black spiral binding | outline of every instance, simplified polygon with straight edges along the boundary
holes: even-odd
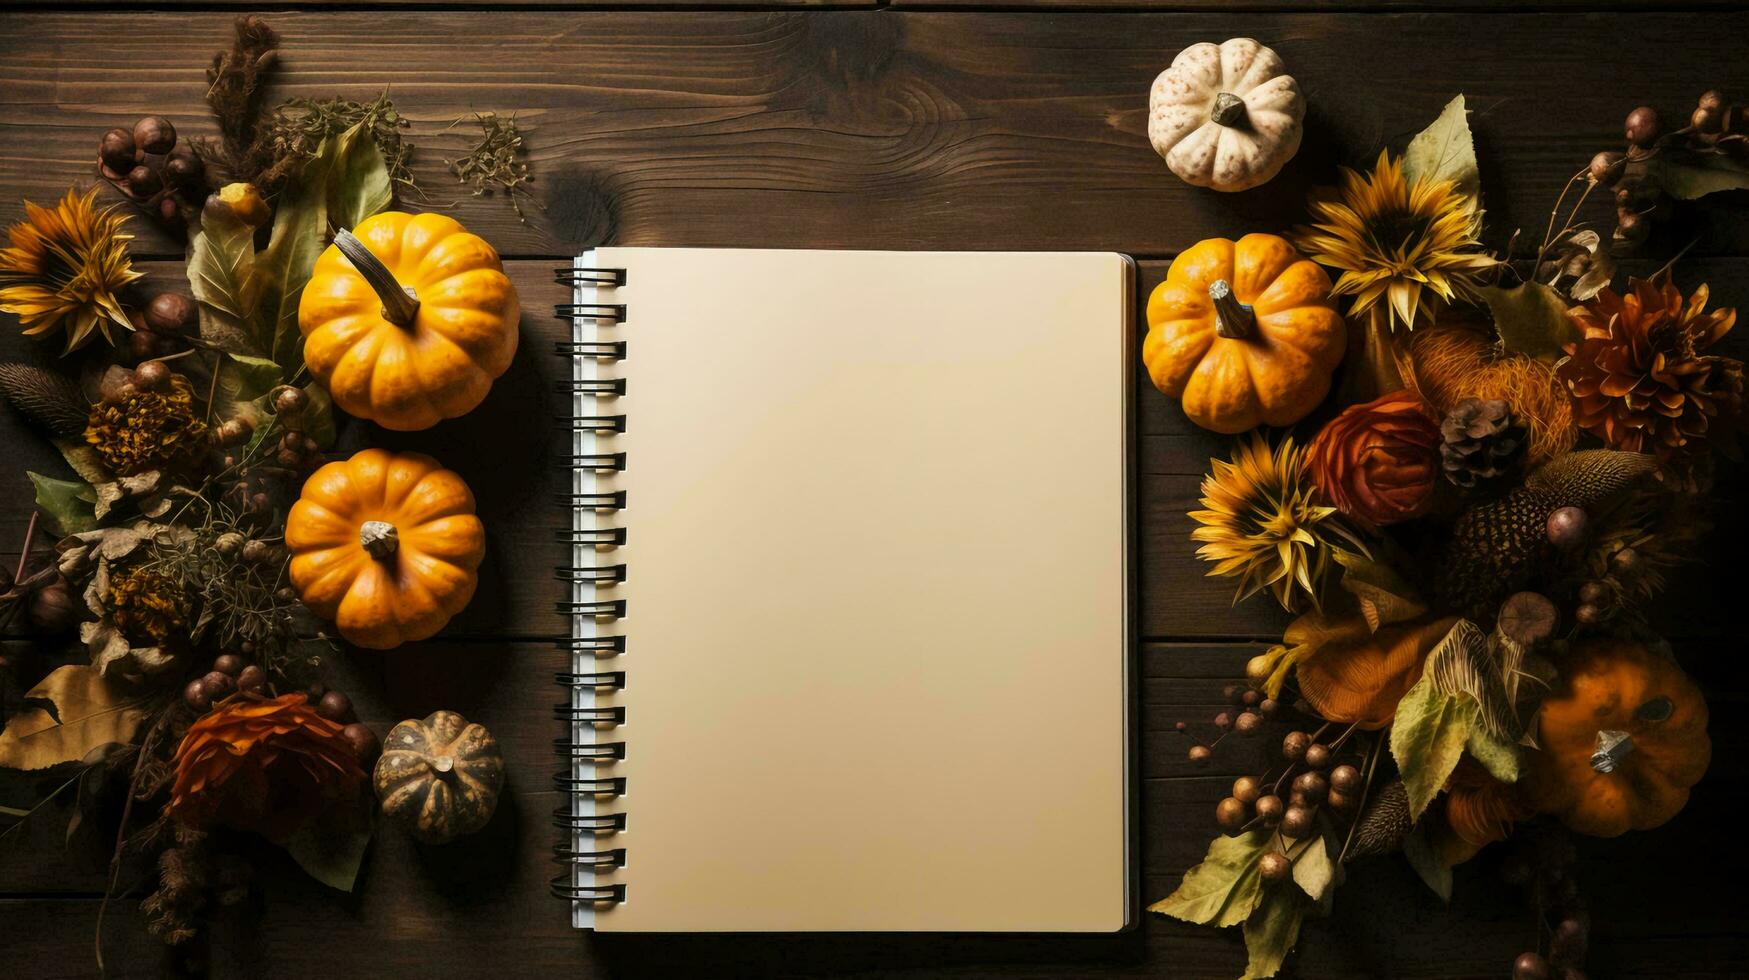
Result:
[[[626,901],[626,885],[598,880],[626,866],[626,849],[604,845],[627,827],[627,814],[601,809],[626,794],[626,778],[600,771],[625,758],[625,743],[606,734],[626,723],[625,707],[595,701],[625,688],[624,670],[599,671],[558,673],[554,680],[569,693],[565,701],[554,706],[554,717],[565,724],[565,735],[554,742],[563,767],[554,774],[554,786],[566,799],[551,814],[560,836],[552,857],[562,870],[551,881],[551,891],[559,898],[604,908]],[[626,581],[627,565],[604,555],[626,545],[625,527],[577,527],[577,512],[611,515],[626,509],[627,499],[623,489],[558,494],[569,518],[555,538],[566,547],[567,561],[554,571],[571,593],[555,606],[570,628],[554,642],[569,656],[609,661],[625,653],[625,635],[602,635],[598,626],[625,618],[625,600],[585,598],[580,586],[611,587]],[[627,391],[625,378],[583,377],[582,361],[617,363],[626,359],[626,341],[585,341],[578,330],[571,341],[556,343],[554,354],[573,360],[572,380],[554,386],[562,397],[592,396],[604,410]],[[578,452],[578,434],[588,432],[598,440],[615,438],[626,431],[626,414],[569,414],[572,450],[558,459],[567,474],[585,469],[603,477],[625,471],[625,452]],[[624,304],[576,302],[557,306],[554,314],[575,324],[591,323],[618,326],[627,321]],[[626,284],[626,270],[609,268],[569,268],[557,270],[558,282],[607,291]],[[579,563],[574,556],[579,548],[593,548],[603,560]],[[597,625],[590,635],[575,635],[580,619]],[[586,846],[585,841],[603,841],[603,846]]]

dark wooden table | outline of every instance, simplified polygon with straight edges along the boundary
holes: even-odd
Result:
[[[553,677],[563,659],[542,640],[556,632],[551,453],[560,438],[549,384],[565,365],[545,353],[562,328],[546,311],[564,298],[549,269],[588,244],[1120,250],[1138,257],[1150,288],[1176,251],[1203,237],[1279,230],[1301,218],[1306,190],[1406,139],[1461,90],[1472,106],[1494,245],[1522,226],[1535,240],[1561,184],[1597,150],[1619,146],[1622,115],[1643,101],[1677,112],[1710,86],[1749,91],[1749,16],[1740,5],[1689,1],[1680,12],[1606,0],[1441,0],[1319,5],[1296,0],[962,0],[689,2],[690,12],[622,0],[610,11],[570,4],[308,3],[268,17],[284,40],[280,95],[371,97],[386,87],[415,124],[416,170],[437,201],[500,248],[524,298],[522,353],[479,411],[412,436],[366,430],[365,441],[431,452],[471,481],[491,537],[479,595],[438,639],[385,654],[347,654],[329,668],[377,728],[444,706],[496,730],[512,771],[509,799],[484,835],[444,850],[423,850],[393,831],[378,836],[356,894],[332,893],[269,858],[253,903],[217,916],[206,957],[225,976],[715,976],[737,974],[1236,977],[1244,968],[1239,938],[1152,917],[1131,935],[1085,938],[920,936],[594,937],[569,930],[562,905],[547,897]],[[1209,457],[1227,449],[1145,384],[1139,393],[1144,817],[1139,861],[1147,900],[1167,894],[1207,843],[1214,803],[1261,747],[1222,748],[1212,769],[1191,769],[1172,722],[1212,716],[1222,688],[1286,621],[1262,598],[1232,609],[1228,582],[1202,579],[1185,516]],[[1581,876],[1595,909],[1593,976],[1749,976],[1749,939],[1741,916],[1746,691],[1740,584],[1698,571],[1676,583],[1659,617],[1714,702],[1715,766],[1684,814],[1659,831],[1585,844]],[[44,202],[88,174],[98,134],[150,112],[168,115],[186,135],[209,132],[202,70],[227,37],[232,11],[157,0],[114,11],[82,4],[7,12],[0,38],[0,221],[16,218],[20,196]],[[1487,856],[1459,870],[1450,908],[1422,889],[1399,859],[1354,865],[1331,919],[1309,922],[1289,972],[1300,977],[1501,977],[1531,940],[1530,916]],[[1248,34],[1279,50],[1311,101],[1304,149],[1281,177],[1258,191],[1225,196],[1184,186],[1165,169],[1144,136],[1149,82],[1184,45]],[[0,935],[9,976],[91,976],[91,943],[106,855],[65,851],[56,816],[0,842]],[[522,224],[501,199],[474,200],[446,183],[443,160],[463,147],[444,127],[470,110],[515,112],[527,130],[539,204]],[[1739,194],[1703,222],[1681,279],[1711,282],[1718,302],[1749,307],[1749,206]],[[0,413],[0,547],[17,549],[31,508],[24,468],[60,473],[55,451]],[[105,941],[113,975],[153,975],[163,956],[128,900],[110,912]],[[157,282],[177,284],[182,245],[142,223],[134,251]],[[1726,488],[1713,567],[1741,571],[1742,493]],[[11,318],[0,327],[0,356],[31,359],[53,356],[21,339]]]

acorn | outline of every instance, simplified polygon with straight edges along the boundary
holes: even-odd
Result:
[[[197,323],[198,307],[194,300],[180,293],[164,292],[157,295],[148,303],[145,312],[145,325],[150,331],[168,337],[181,336]]]
[[[123,128],[114,128],[109,130],[101,137],[99,147],[99,158],[101,163],[112,172],[118,174],[125,174],[134,167],[136,151],[132,133]]]
[[[148,116],[139,120],[133,128],[132,139],[138,152],[149,154],[168,154],[176,144],[177,135],[174,126],[166,119],[160,116]]]

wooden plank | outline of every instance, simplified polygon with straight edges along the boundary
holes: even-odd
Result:
[[[1114,249],[1164,257],[1209,234],[1280,227],[1302,214],[1307,191],[1334,178],[1336,163],[1368,163],[1382,144],[1400,145],[1459,90],[1467,91],[1482,152],[1492,239],[1502,244],[1515,227],[1539,227],[1562,183],[1598,150],[1618,147],[1622,115],[1637,100],[1679,111],[1718,79],[1700,66],[1735,63],[1734,39],[1749,32],[1749,12],[1712,13],[1701,30],[1689,14],[1636,13],[1631,53],[1620,51],[1621,20],[1597,15],[1499,15],[1480,33],[1469,13],[1331,17],[1307,13],[1060,15],[880,12],[428,12],[397,22],[369,12],[289,12],[271,18],[285,38],[282,96],[371,96],[389,87],[423,143],[416,168],[431,196],[510,255],[567,255],[588,244]],[[203,72],[233,15],[204,13],[16,14],[1,44],[0,187],[42,201],[88,173],[97,135],[150,111],[168,115],[189,135],[209,134]],[[1285,174],[1259,190],[1227,196],[1187,186],[1168,173],[1145,140],[1147,86],[1173,53],[1193,40],[1251,35],[1279,49],[1312,99],[1307,140]],[[523,225],[503,202],[460,194],[442,164],[465,146],[465,128],[443,132],[460,115],[486,109],[517,112],[526,127],[541,204]],[[1738,198],[1708,213],[1697,254],[1746,251],[1749,204]],[[142,228],[141,253],[181,254],[171,238]]]

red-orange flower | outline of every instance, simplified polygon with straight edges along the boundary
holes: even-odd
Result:
[[[1440,431],[1417,394],[1401,390],[1363,404],[1351,406],[1323,427],[1309,447],[1312,478],[1328,501],[1344,513],[1372,525],[1385,525],[1419,516],[1428,510],[1440,468],[1438,449]]]
[[[239,700],[216,706],[191,726],[175,754],[176,774],[167,810],[182,823],[202,829],[217,826],[256,831],[272,839],[284,839],[310,818],[339,802],[354,799],[366,779],[357,758],[341,734],[342,726],[319,716],[302,693],[263,700]]]

